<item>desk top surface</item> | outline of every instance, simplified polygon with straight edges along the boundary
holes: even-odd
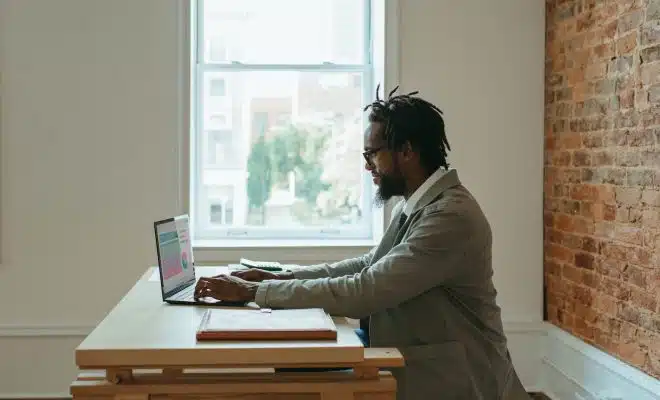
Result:
[[[157,269],[151,267],[76,349],[76,364],[82,369],[121,367],[146,368],[175,367],[252,366],[256,367],[309,364],[353,364],[361,362],[364,357],[363,345],[345,318],[334,318],[338,333],[337,341],[216,341],[198,342],[195,335],[206,306],[172,305],[162,302],[160,280]],[[228,272],[228,267],[197,267],[197,276],[208,276]]]

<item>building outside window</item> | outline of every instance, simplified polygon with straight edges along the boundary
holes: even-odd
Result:
[[[373,0],[245,0],[234,2],[214,0],[197,0],[193,24],[194,54],[192,110],[195,123],[191,138],[193,153],[191,166],[194,239],[214,240],[225,242],[238,238],[260,240],[299,239],[320,240],[345,239],[370,240],[377,234],[374,217],[373,197],[374,189],[362,163],[363,135],[367,122],[363,107],[375,98],[373,43]]]

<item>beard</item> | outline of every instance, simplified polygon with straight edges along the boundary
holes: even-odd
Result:
[[[375,198],[375,202],[377,206],[381,206],[390,199],[395,196],[403,196],[405,192],[405,180],[402,174],[398,173],[383,175],[379,175],[380,183]]]

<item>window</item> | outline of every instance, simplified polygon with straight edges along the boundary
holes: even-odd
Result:
[[[242,167],[239,155],[240,149],[236,144],[233,131],[229,130],[211,130],[206,132],[207,136],[207,141],[204,146],[206,157],[205,169],[239,169]]]
[[[215,97],[222,97],[226,96],[226,92],[225,79],[221,78],[214,78],[216,79],[211,79],[210,84],[210,86],[209,95]]]
[[[364,105],[374,100],[378,71],[374,63],[374,0],[196,0],[193,14],[193,116],[196,120],[191,136],[191,210],[194,240],[224,242],[239,240],[260,240],[268,244],[280,240],[376,240],[382,225],[379,211],[373,209],[374,187],[362,164],[363,132],[367,125]]]

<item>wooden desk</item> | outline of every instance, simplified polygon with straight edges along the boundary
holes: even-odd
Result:
[[[195,333],[205,307],[169,305],[161,301],[160,284],[157,273],[151,267],[137,283],[75,351],[75,361],[81,372],[71,386],[70,391],[74,399],[146,399],[150,398],[185,399],[207,398],[245,400],[278,399],[386,400],[395,399],[396,383],[390,373],[379,369],[403,366],[403,358],[396,349],[364,348],[353,329],[344,318],[334,318],[338,331],[338,339],[334,341],[249,342],[233,341],[196,342]],[[310,368],[326,368],[346,367],[344,371],[310,372],[276,372],[274,368]],[[213,275],[228,269],[198,266],[198,275]]]

